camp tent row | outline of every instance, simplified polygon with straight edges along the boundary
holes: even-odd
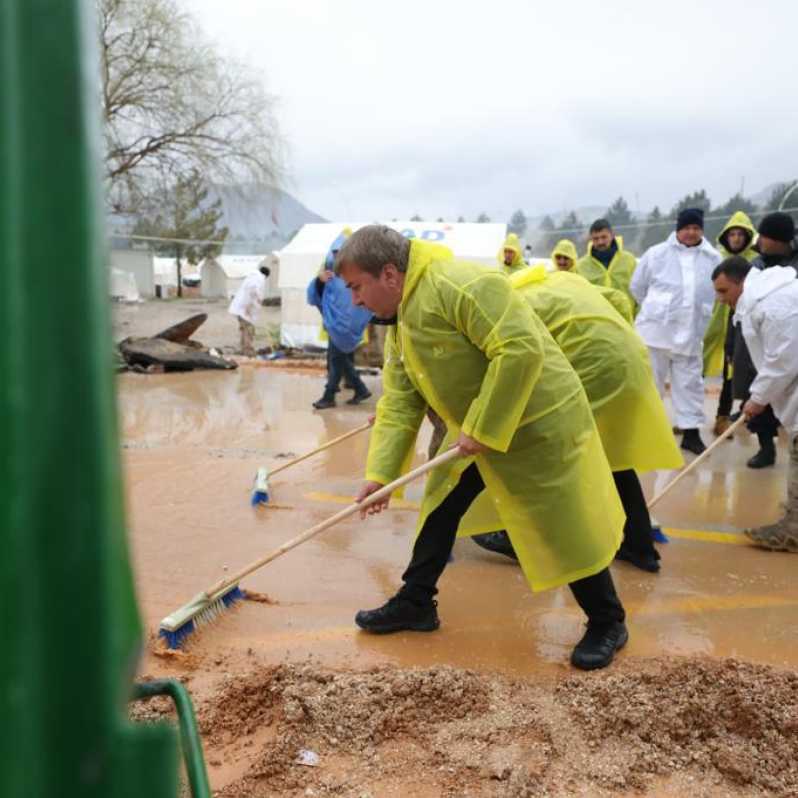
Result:
[[[132,288],[136,289],[136,298],[167,297],[174,294],[177,286],[177,272],[176,259],[169,257],[154,257],[148,252],[122,252],[111,255],[111,295],[118,298],[120,293],[128,302],[133,295]],[[184,262],[181,270],[183,279],[193,279],[200,283],[202,297],[231,299],[246,276],[257,271],[264,262],[273,270],[268,282],[268,296],[278,296],[278,271],[275,258],[271,255],[221,255],[214,258],[205,258],[198,267]],[[126,290],[122,291],[122,274],[126,275],[124,281]]]
[[[315,223],[304,225],[291,242],[274,254],[279,261],[279,285],[281,300],[281,344],[293,347],[326,346],[320,339],[320,318],[317,309],[306,304],[306,290],[310,281],[317,273],[332,243],[345,226],[354,231],[368,223]],[[395,221],[384,223],[408,237],[440,243],[449,247],[457,257],[488,265],[496,265],[496,257],[506,235],[506,225],[495,223],[443,223]]]

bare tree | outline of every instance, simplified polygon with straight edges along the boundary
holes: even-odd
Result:
[[[137,210],[142,200],[158,186],[173,182],[179,176],[198,170],[207,182],[277,184],[281,175],[282,143],[275,115],[275,99],[267,94],[260,80],[245,66],[219,54],[203,37],[194,20],[173,0],[98,0],[103,115],[106,144],[106,175],[108,179],[110,204],[114,210],[128,212]]]

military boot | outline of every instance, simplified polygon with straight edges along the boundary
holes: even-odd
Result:
[[[785,515],[778,523],[745,530],[745,534],[755,545],[775,551],[788,551],[798,553],[798,436],[792,442],[790,452],[790,460],[788,468],[788,495]]]

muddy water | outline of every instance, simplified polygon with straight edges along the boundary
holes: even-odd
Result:
[[[235,372],[177,375],[125,375],[120,378],[120,410],[132,545],[142,614],[149,629],[201,589],[338,510],[359,485],[367,446],[367,433],[273,478],[271,508],[252,509],[248,499],[255,468],[285,462],[279,455],[300,454],[364,422],[374,404],[314,412],[309,405],[321,394],[323,375],[244,367]],[[377,606],[395,591],[411,546],[415,511],[397,508],[378,518],[346,521],[245,579],[242,586],[271,595],[277,605],[246,603],[203,632],[193,655],[223,670],[250,656],[269,662],[313,660],[338,667],[384,662],[406,665],[446,664],[518,674],[555,675],[564,671],[571,646],[580,634],[582,619],[566,589],[532,596],[516,565],[459,540],[440,586],[441,632],[377,637],[357,632],[352,621],[356,609]],[[625,657],[688,654],[738,657],[779,665],[797,665],[798,595],[794,556],[764,552],[739,544],[739,537],[717,542],[700,536],[707,531],[731,532],[776,518],[785,483],[783,446],[778,468],[754,472],[743,465],[755,449],[752,439],[740,436],[678,487],[654,513],[664,525],[685,533],[661,548],[663,571],[650,576],[623,564],[612,566],[618,589],[628,609],[631,639]],[[670,474],[645,478],[647,495],[663,485]],[[420,487],[408,491],[408,502],[418,501]],[[428,433],[425,429],[418,446],[423,451]],[[377,380],[366,378],[376,395]],[[144,670],[158,666],[148,659]]]

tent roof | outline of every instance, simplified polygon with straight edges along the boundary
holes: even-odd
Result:
[[[221,267],[227,277],[235,279],[246,277],[257,271],[259,267],[267,257],[266,253],[257,255],[220,255],[212,259]]]
[[[477,256],[494,258],[506,234],[506,225],[495,223],[452,223],[397,221],[381,222],[409,237],[441,242],[449,247],[460,257]],[[286,255],[317,254],[326,254],[331,244],[345,227],[350,227],[353,231],[372,222],[359,223],[314,223],[304,225],[291,242],[276,253],[282,258]]]

